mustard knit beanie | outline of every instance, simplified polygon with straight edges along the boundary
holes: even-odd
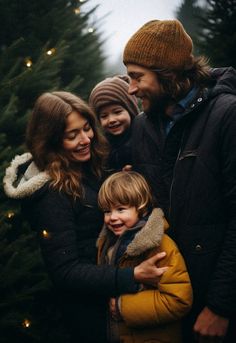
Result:
[[[152,20],[143,25],[129,40],[126,45],[124,50],[123,59],[124,64],[126,65],[130,63],[137,64],[152,69],[164,69],[173,70],[190,69],[193,61],[193,54],[192,56],[193,45],[192,40],[188,34],[187,34],[182,25],[178,20]]]
[[[129,112],[131,119],[139,113],[138,103],[137,98],[133,95],[128,94],[129,82],[129,77],[126,75],[120,75],[108,78],[107,78],[96,85],[91,92],[89,99],[89,104],[94,110],[97,116],[98,116],[100,108],[106,105],[115,104],[119,104],[123,107]]]

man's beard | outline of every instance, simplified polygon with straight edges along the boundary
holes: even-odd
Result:
[[[163,94],[159,95],[153,95],[149,97],[150,105],[149,109],[145,112],[149,118],[152,118],[153,120],[161,115],[164,115],[167,107],[169,106],[172,101],[172,98],[167,94]]]

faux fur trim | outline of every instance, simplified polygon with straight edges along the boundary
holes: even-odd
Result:
[[[17,155],[12,161],[10,165],[6,170],[5,176],[3,180],[4,191],[8,197],[15,199],[21,199],[29,196],[33,194],[48,182],[50,178],[47,172],[40,172],[37,168],[33,161],[28,168],[30,171],[36,173],[28,180],[23,179],[15,186],[14,184],[16,183],[18,175],[17,176],[18,167],[23,164],[32,159],[32,155],[29,153],[25,153],[21,155]]]
[[[137,256],[146,251],[160,245],[164,233],[165,225],[165,221],[163,211],[159,208],[154,208],[146,223],[143,227],[135,236],[131,243],[127,247],[126,253],[130,256]],[[97,242],[97,247],[99,244],[99,242],[103,240],[107,235],[109,231],[105,225],[104,225],[99,235]]]
[[[132,242],[128,246],[126,252],[129,256],[137,256],[146,251],[152,248],[157,247],[160,245],[164,232],[164,216],[163,211],[159,208],[155,208],[149,217],[147,222],[143,228],[136,234]]]

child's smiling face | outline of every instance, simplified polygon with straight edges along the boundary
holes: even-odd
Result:
[[[117,206],[113,206],[109,209],[108,210],[104,210],[104,221],[107,226],[116,236],[120,236],[121,235],[127,230],[133,227],[137,223],[139,219],[139,215],[137,210],[135,206],[131,207],[127,205],[122,205],[118,204]]]
[[[113,135],[119,135],[125,132],[130,126],[131,122],[131,118],[128,111],[122,106],[118,104],[109,104],[111,105],[106,105],[101,108],[99,112],[99,118],[100,122],[106,133],[112,134]]]

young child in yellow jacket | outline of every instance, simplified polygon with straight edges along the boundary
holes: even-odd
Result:
[[[99,206],[104,211],[104,226],[97,241],[98,251],[98,263],[116,265],[122,267],[135,266],[148,257],[162,251],[166,252],[166,257],[159,262],[158,267],[168,266],[155,288],[140,285],[140,291],[135,294],[125,294],[116,299],[111,299],[109,304],[108,337],[108,342],[137,343],[151,342],[156,343],[181,343],[181,319],[190,309],[192,302],[192,289],[185,263],[182,256],[173,240],[164,233],[168,226],[161,209],[153,207],[153,202],[150,190],[146,181],[139,173],[132,171],[122,171],[109,176],[101,187],[98,197]]]

